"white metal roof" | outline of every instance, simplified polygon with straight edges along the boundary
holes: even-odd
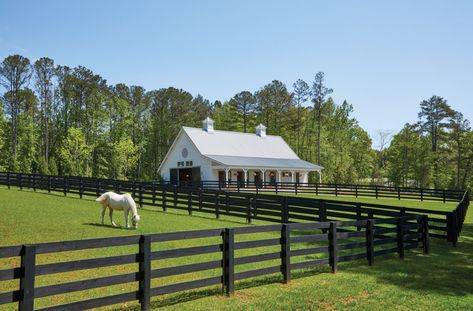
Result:
[[[268,135],[264,137],[257,136],[255,133],[246,133],[226,131],[216,130],[209,132],[204,131],[200,128],[183,127],[183,129],[195,145],[202,155],[217,155],[226,156],[249,157],[269,158],[288,159],[300,159],[280,136]]]

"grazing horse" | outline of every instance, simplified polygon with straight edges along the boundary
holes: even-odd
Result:
[[[134,200],[130,194],[125,194],[121,195],[113,192],[106,192],[96,199],[96,201],[102,204],[102,224],[104,224],[104,217],[107,207],[109,207],[109,214],[112,226],[117,227],[116,223],[113,220],[113,210],[123,210],[125,215],[125,228],[129,228],[128,221],[128,217],[130,210],[132,214],[132,224],[134,229],[138,228],[138,222],[140,221],[140,217],[137,213],[136,205]]]

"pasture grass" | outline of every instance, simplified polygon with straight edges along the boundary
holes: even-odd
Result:
[[[328,266],[294,271],[292,281],[288,284],[281,284],[282,276],[274,275],[237,282],[235,295],[229,298],[222,296],[220,286],[152,298],[152,308],[168,310],[349,310],[357,309],[374,310],[386,309],[391,310],[469,310],[473,305],[473,215],[470,211],[457,247],[453,247],[444,241],[431,239],[431,253],[427,256],[416,250],[408,251],[404,261],[399,260],[394,254],[376,258],[375,266],[370,267],[362,260],[339,264],[339,273],[331,274]],[[189,217],[186,212],[170,210],[165,213],[156,208],[148,207],[141,209],[142,222],[138,230],[128,230],[110,227],[107,215],[105,227],[100,224],[100,207],[92,198],[80,199],[74,196],[64,197],[60,194],[36,193],[26,190],[0,188],[0,215],[0,246],[150,233],[246,226],[242,219],[223,217],[218,220],[209,215],[196,213]],[[71,272],[37,277],[35,285],[40,286],[135,271],[137,264]],[[135,290],[138,284],[130,283],[121,285],[43,298],[36,300],[36,308]],[[38,264],[108,256],[137,252],[137,247],[129,246],[38,255]],[[152,280],[154,286],[219,275],[218,269]],[[154,261],[153,268],[220,259],[218,254],[207,254],[178,259]],[[220,243],[221,238],[187,240],[154,244],[152,250]],[[238,266],[236,271],[247,270],[279,264],[278,260]],[[109,310],[140,310],[137,302],[103,308]],[[0,269],[19,266],[19,258],[0,259]],[[18,281],[0,282],[0,293],[18,288]],[[250,239],[264,239],[274,237],[272,233],[253,234]],[[236,256],[255,255],[255,249],[237,251]],[[279,247],[259,248],[259,252],[279,251]],[[1,310],[16,310],[16,304],[0,306]],[[122,213],[116,213],[115,222],[124,224]],[[304,260],[317,258],[312,254],[299,259]],[[418,202],[415,207],[421,207],[430,202]],[[250,237],[237,236],[237,242]],[[258,221],[254,224],[265,224]]]
[[[293,192],[279,192],[278,195],[299,197],[319,199],[351,202],[355,202],[377,204],[395,206],[402,207],[428,209],[442,211],[451,211],[457,206],[458,202],[446,202],[430,200],[424,200],[424,201],[409,199],[403,199],[399,200],[395,198],[390,198],[380,197],[377,199],[373,197],[367,197],[361,196],[357,197],[346,195],[341,195],[337,196],[333,195],[318,195],[310,193],[300,193],[296,194]],[[276,194],[273,192],[269,192],[266,194]]]

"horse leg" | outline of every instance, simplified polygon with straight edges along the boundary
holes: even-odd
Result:
[[[129,229],[127,228],[129,228],[128,220],[129,210],[125,210],[124,212],[125,216],[125,228]]]
[[[102,225],[104,225],[104,217],[107,206],[102,206],[102,215],[101,213],[102,217]]]
[[[110,210],[109,214],[112,226],[115,227],[117,227],[117,225],[113,220],[113,208],[109,208]]]

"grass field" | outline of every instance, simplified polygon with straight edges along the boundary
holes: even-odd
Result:
[[[408,251],[405,260],[401,261],[394,255],[377,258],[375,265],[369,268],[364,260],[340,264],[338,274],[330,274],[328,266],[294,272],[292,281],[288,284],[281,284],[282,277],[278,275],[257,278],[237,283],[235,296],[228,298],[222,295],[218,287],[153,298],[153,307],[166,310],[347,310],[355,309],[374,310],[386,309],[391,310],[469,310],[473,309],[473,218],[470,211],[457,247],[453,248],[444,241],[431,240],[431,253],[426,256],[417,251]],[[190,216],[172,211],[164,213],[154,208],[141,208],[142,222],[138,230],[119,229],[100,225],[100,207],[91,199],[65,198],[61,195],[38,193],[0,188],[0,212],[2,216],[0,223],[0,246],[66,240],[212,228],[233,227],[246,225],[242,220],[223,217],[219,220],[199,215]],[[116,267],[94,269],[37,277],[37,286],[128,272],[136,270],[136,264]],[[38,264],[94,257],[101,257],[136,252],[137,247],[116,247],[94,250],[38,255]],[[36,308],[136,289],[138,284],[130,284],[37,299]],[[153,280],[153,286],[217,275],[219,271],[209,271]],[[177,263],[189,263],[217,259],[213,254],[183,259]],[[187,247],[196,245],[196,240],[172,242],[160,247]],[[0,259],[0,269],[19,266],[19,259]],[[18,281],[0,282],[0,292],[16,289]],[[124,305],[108,307],[104,309],[140,310],[137,302]],[[176,265],[176,260],[153,262],[153,268]],[[393,201],[399,203],[408,202],[416,207],[431,207],[431,202]],[[272,263],[265,262],[257,264],[247,265],[244,269],[252,269]],[[120,225],[124,223],[122,214],[116,212],[115,219]],[[236,256],[250,255],[253,250],[241,250]],[[17,305],[2,305],[0,309],[14,310]],[[262,238],[268,238],[269,234],[258,234]],[[270,247],[265,247],[265,251],[275,251]],[[220,242],[215,239],[206,243]],[[338,197],[344,200],[348,197]]]

